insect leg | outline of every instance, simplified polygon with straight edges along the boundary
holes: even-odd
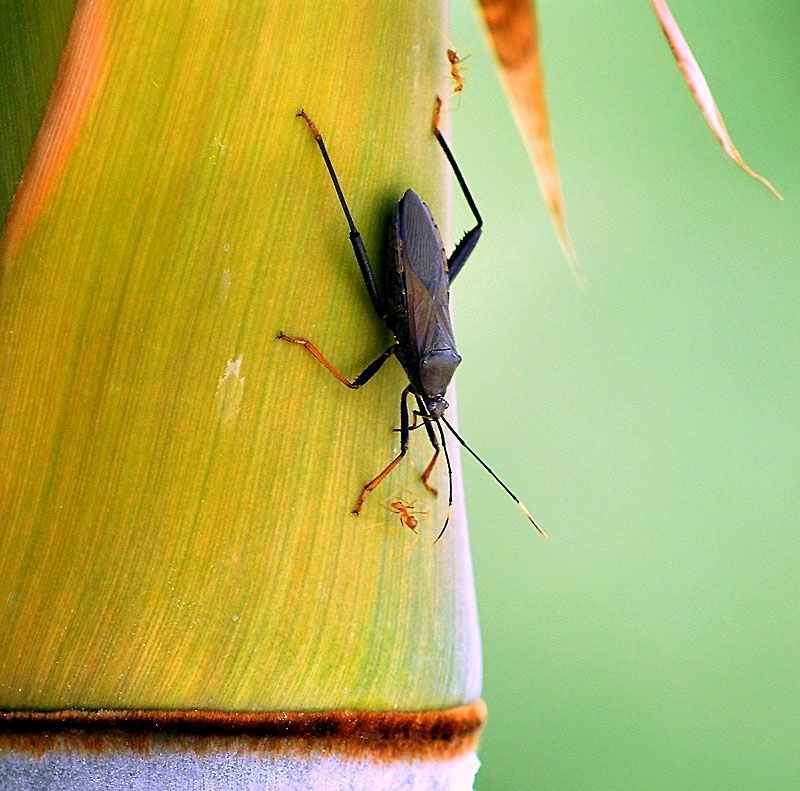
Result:
[[[372,362],[356,377],[352,380],[347,379],[311,342],[305,339],[288,336],[281,332],[276,338],[303,346],[337,378],[341,382],[350,389],[358,389],[369,381],[378,371],[389,357],[395,353],[396,343],[389,347],[376,359]]]
[[[314,136],[322,155],[346,218],[350,231],[349,236],[354,252],[357,261],[374,309],[381,319],[386,319],[386,312],[383,307],[377,288],[374,276],[362,238],[355,225],[322,137],[314,123],[303,110],[296,114],[306,122]]]
[[[459,242],[448,260],[449,282],[453,281],[472,252],[481,235],[483,222],[474,200],[469,190],[457,164],[447,144],[438,127],[439,108],[441,104],[441,100],[437,98],[434,120],[433,131],[451,166],[464,196],[476,220],[476,226],[467,232]]]
[[[422,475],[422,481],[425,487],[434,495],[438,495],[438,490],[429,483],[428,480],[432,472],[441,450],[441,446],[430,420],[422,418],[429,439],[434,450],[434,454]],[[416,396],[419,410],[423,415],[427,414],[424,402],[419,396]],[[417,414],[415,411],[415,419]]]
[[[381,482],[399,463],[407,452],[409,444],[410,433],[409,428],[409,415],[407,403],[407,398],[411,391],[410,385],[402,391],[400,405],[401,429],[401,448],[400,452],[389,464],[386,468],[373,479],[365,485],[359,497],[356,505],[352,512],[358,516],[369,493],[375,489]]]

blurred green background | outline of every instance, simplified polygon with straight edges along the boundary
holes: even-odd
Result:
[[[541,542],[490,478],[465,456],[465,478],[485,651],[485,694],[491,716],[482,741],[479,789],[800,789],[800,530],[800,419],[798,415],[800,328],[800,206],[798,140],[800,129],[800,7],[795,0],[672,1],[671,6],[709,80],[734,141],[748,163],[773,181],[787,199],[782,204],[731,163],[708,131],[676,67],[648,3],[541,2],[541,35],[552,124],[570,226],[590,287],[578,289],[558,247],[469,2],[454,2],[452,34],[468,82],[461,99],[451,103],[454,149],[486,220],[485,237],[454,288],[459,349],[465,358],[457,376],[462,433],[524,499],[553,537]],[[456,194],[456,233],[470,225],[469,212]]]

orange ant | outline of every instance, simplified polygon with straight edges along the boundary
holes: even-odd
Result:
[[[456,50],[449,48],[446,51],[448,61],[451,65],[450,72],[454,82],[453,93],[458,94],[463,90],[466,80],[460,72],[458,66],[470,56],[468,55],[464,58],[459,58]]]
[[[412,532],[417,533],[417,528],[419,524],[419,520],[412,512],[415,510],[414,505],[417,501],[406,502],[401,499],[396,499],[390,505],[391,512],[398,515],[401,523],[410,529]],[[418,512],[416,513],[424,514],[428,512]]]
[[[429,22],[434,29],[438,34],[448,45],[446,52],[447,59],[450,64],[450,74],[454,83],[453,92],[455,94],[461,93],[467,81],[465,77],[460,73],[459,65],[471,56],[471,52],[463,58],[459,57],[456,50],[452,46],[448,37]]]

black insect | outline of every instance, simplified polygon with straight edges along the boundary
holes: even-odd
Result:
[[[426,489],[437,494],[429,479],[440,452],[444,451],[449,477],[448,515],[436,541],[443,535],[450,518],[452,507],[452,471],[441,423],[445,425],[456,439],[498,482],[542,535],[547,536],[517,497],[463,440],[443,415],[448,406],[445,392],[461,359],[456,349],[449,309],[449,287],[472,252],[481,234],[482,219],[456,162],[438,127],[440,102],[437,98],[433,132],[450,164],[477,224],[466,233],[448,259],[437,227],[427,206],[413,190],[407,190],[395,208],[391,222],[388,262],[382,296],[378,289],[361,236],[355,225],[322,137],[315,125],[304,111],[299,112],[315,137],[345,215],[350,231],[349,235],[373,308],[394,334],[395,342],[352,380],[347,379],[309,340],[278,334],[279,339],[305,346],[338,380],[351,389],[358,389],[369,381],[389,357],[396,356],[405,370],[409,381],[400,398],[400,452],[379,474],[365,485],[353,510],[358,515],[367,497],[407,454],[411,430],[418,427],[417,418],[421,420],[434,451],[432,459],[421,476]],[[410,424],[407,400],[410,395],[415,399],[414,422]]]

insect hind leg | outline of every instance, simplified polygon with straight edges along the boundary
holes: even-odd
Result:
[[[437,97],[433,123],[433,132],[443,151],[452,169],[464,196],[476,220],[476,225],[464,235],[459,242],[448,260],[449,282],[453,281],[471,254],[481,235],[483,222],[477,207],[458,165],[448,145],[438,127],[438,120],[442,100]]]
[[[296,115],[304,120],[313,134],[321,153],[349,227],[349,238],[374,310],[381,319],[385,320],[386,313],[376,285],[375,279],[361,235],[356,227],[323,139],[321,134],[314,123],[304,110],[300,110]]]

